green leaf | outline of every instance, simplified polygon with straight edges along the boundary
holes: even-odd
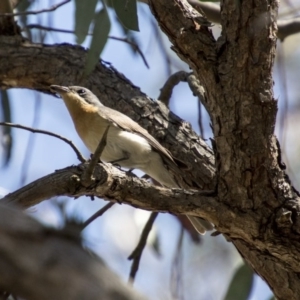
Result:
[[[154,251],[157,255],[158,256],[160,257],[161,255],[161,245],[158,233],[157,232],[156,230],[154,233],[154,237],[151,239],[150,244],[150,245]]]
[[[3,136],[2,135],[3,141],[2,140],[1,143],[4,149],[4,166],[5,168],[8,164],[10,160],[12,151],[12,140],[11,127],[7,126],[3,126],[2,128]],[[1,95],[1,101],[0,101],[4,119],[4,122],[11,122],[11,111],[9,98],[7,93],[5,90],[1,90],[0,97]]]
[[[254,273],[253,272],[247,265],[243,264],[242,266],[238,268],[238,269],[234,275],[226,294],[224,300],[247,300],[250,294],[252,288],[253,282]]]
[[[137,10],[137,4],[136,0],[113,0],[113,5],[116,13],[119,19],[123,26],[131,30],[138,31],[139,31],[138,21]]]
[[[28,0],[23,0],[18,4],[17,8],[18,12],[24,12],[30,7],[33,2],[32,2]],[[20,15],[20,20],[24,27],[25,26],[27,25],[27,16],[25,13],[24,15]]]
[[[99,56],[103,49],[106,43],[110,29],[110,22],[108,14],[105,5],[104,8],[99,11],[96,15],[95,17],[94,24],[93,37],[90,45],[90,49],[88,52],[86,65],[85,70],[85,75],[87,75],[92,71],[99,60]]]
[[[106,6],[112,8],[113,8],[113,0],[105,0]]]
[[[93,19],[94,18],[96,5],[98,0],[75,0],[75,34],[77,38],[77,43],[80,44],[84,41],[88,33],[89,28],[91,23]]]

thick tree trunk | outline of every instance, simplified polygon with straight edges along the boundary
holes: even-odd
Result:
[[[272,69],[276,43],[276,31],[277,1],[221,1],[221,16],[222,34],[216,42],[209,29],[201,19],[200,13],[191,10],[187,2],[178,0],[170,1],[162,1],[150,0],[150,6],[162,29],[167,35],[174,46],[176,53],[192,67],[206,91],[208,100],[204,103],[211,117],[216,145],[217,192],[220,202],[227,205],[232,212],[232,216],[220,216],[218,230],[230,237],[241,254],[257,273],[267,281],[278,299],[299,299],[299,246],[299,197],[291,185],[281,162],[280,149],[273,133],[277,109],[277,104],[273,96]],[[244,215],[244,221],[239,225],[235,220],[237,215]]]

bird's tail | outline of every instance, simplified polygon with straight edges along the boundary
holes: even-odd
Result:
[[[191,187],[190,183],[187,183],[185,179],[187,179],[180,176],[181,172],[178,166],[172,161],[166,161],[162,162],[161,157],[157,155],[157,161],[152,161],[152,165],[148,167],[146,173],[154,179],[161,184],[170,188],[185,188],[187,189]],[[209,231],[213,229],[213,225],[207,221],[199,217],[187,216],[191,223],[199,234],[204,235],[206,231]]]

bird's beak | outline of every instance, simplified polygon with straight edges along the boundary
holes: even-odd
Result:
[[[66,94],[64,93],[69,93],[70,91],[70,89],[68,87],[64,86],[55,85],[51,85],[50,87],[50,91],[56,93],[60,94],[61,95]]]

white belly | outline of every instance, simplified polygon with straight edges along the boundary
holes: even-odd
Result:
[[[106,146],[101,155],[101,159],[106,162],[112,162],[124,158],[128,157],[126,160],[117,162],[121,167],[130,168],[144,169],[149,162],[152,150],[152,149],[147,140],[140,136],[120,129],[117,127],[110,127],[108,133],[106,142]],[[94,133],[90,133],[84,140],[84,142],[91,152],[94,153],[99,143],[100,139],[96,139]]]
[[[106,146],[101,155],[101,160],[108,162],[113,162],[127,157],[128,158],[118,162],[115,162],[122,167],[127,168],[139,169],[162,184],[169,187],[178,187],[178,186],[173,177],[166,168],[160,155],[155,151],[154,151],[145,138],[135,134],[121,130],[120,128],[111,126],[108,132]],[[91,152],[94,153],[100,141],[99,132],[93,132],[89,131],[89,134],[82,139]]]

